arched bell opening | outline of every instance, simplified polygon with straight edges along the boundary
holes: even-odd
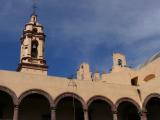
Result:
[[[33,42],[32,40],[31,49],[31,57],[36,58],[38,57],[38,42],[34,40]]]
[[[83,107],[80,101],[73,96],[74,97],[70,96],[66,96],[68,97],[65,97],[59,100],[59,101],[56,105],[56,120],[84,120],[84,116]]]
[[[19,120],[50,120],[51,118],[50,103],[48,99],[44,96],[37,93],[33,93],[35,94],[30,94],[26,96],[20,101],[19,110]]]

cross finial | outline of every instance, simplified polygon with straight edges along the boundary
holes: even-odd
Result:
[[[36,14],[37,8],[37,0],[33,0],[33,7],[32,5],[33,10],[33,14]]]

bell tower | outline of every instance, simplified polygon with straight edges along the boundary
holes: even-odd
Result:
[[[18,72],[23,72],[37,74],[47,75],[48,67],[46,63],[45,56],[44,57],[45,39],[45,34],[43,30],[43,26],[42,25],[38,23],[37,16],[35,12],[33,12],[28,23],[26,24],[22,35],[20,40],[21,42],[20,62],[17,69]]]

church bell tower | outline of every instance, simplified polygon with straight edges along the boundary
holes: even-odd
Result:
[[[42,25],[38,23],[37,16],[35,12],[33,12],[30,18],[30,21],[26,24],[22,35],[20,40],[21,42],[20,62],[17,69],[18,72],[23,72],[37,74],[47,75],[48,67],[46,63],[45,57],[44,57],[45,39],[45,35],[43,30],[43,26]]]

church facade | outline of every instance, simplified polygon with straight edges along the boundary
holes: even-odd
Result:
[[[0,120],[160,120],[160,58],[160,54],[156,54],[138,69],[133,69],[128,67],[125,55],[118,53],[113,53],[113,65],[111,71],[108,73],[104,72],[101,74],[97,71],[91,74],[89,64],[85,63],[82,63],[77,71],[77,75],[76,78],[66,78],[47,75],[48,67],[44,56],[45,46],[44,48],[45,40],[45,35],[42,25],[38,23],[37,16],[34,12],[27,24],[26,24],[21,37],[21,47],[20,62],[17,68],[17,71],[8,71],[0,70]]]

